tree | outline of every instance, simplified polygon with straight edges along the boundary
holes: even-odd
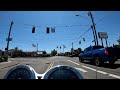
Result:
[[[81,52],[83,50],[80,48],[78,48],[78,52]]]
[[[53,49],[55,50],[51,51],[51,55],[54,56],[57,54],[57,50]]]
[[[43,54],[47,54],[47,52],[45,51],[43,51]]]
[[[18,47],[14,47],[16,48],[14,50],[18,51],[19,50]]]
[[[25,56],[22,50],[21,50],[17,47],[15,47],[13,52],[12,53],[12,57],[14,57]]]
[[[120,46],[120,36],[119,39],[117,41],[119,44]]]

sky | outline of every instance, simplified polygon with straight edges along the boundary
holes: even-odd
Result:
[[[8,37],[9,30],[11,22],[12,21],[14,22],[12,26],[10,38],[11,36],[12,40],[9,44],[9,49],[12,49],[16,47],[23,50],[24,51],[35,51],[37,47],[33,47],[32,44],[38,45],[38,50],[41,51],[45,50],[48,54],[49,53],[54,49],[58,51],[59,52],[63,52],[63,45],[65,45],[64,52],[70,51],[73,42],[73,49],[82,48],[83,51],[87,46],[94,45],[94,42],[91,42],[94,40],[93,35],[92,29],[88,30],[91,27],[92,23],[90,16],[88,16],[88,11],[0,11],[0,49],[4,50],[6,48],[7,44],[6,38]],[[118,44],[117,41],[120,35],[120,11],[91,11],[93,15],[95,24],[96,24],[96,29],[97,33],[100,32],[107,32],[108,36],[108,45],[111,46],[114,44]],[[48,35],[46,32],[46,28],[49,27],[55,27],[55,33],[50,32]],[[35,33],[32,33],[32,29],[34,25],[35,27]],[[105,40],[103,38],[104,46],[106,46]],[[101,41],[98,37],[99,44],[101,45]],[[85,42],[84,43],[83,38],[85,38]],[[81,44],[79,44],[79,41],[81,41]],[[60,50],[60,46],[62,47]],[[78,15],[80,16],[75,16]],[[59,48],[56,47],[58,46]]]

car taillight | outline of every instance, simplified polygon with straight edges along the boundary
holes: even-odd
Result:
[[[104,53],[107,55],[108,55],[108,51],[106,49]]]

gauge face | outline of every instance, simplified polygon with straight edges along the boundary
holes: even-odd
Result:
[[[65,65],[58,65],[54,67],[49,70],[43,75],[42,79],[63,79],[61,80],[66,79],[83,79],[83,77],[81,73],[79,71],[72,67]]]
[[[27,69],[23,68],[18,68],[14,70],[8,75],[7,79],[31,79],[31,75],[29,71]]]
[[[37,79],[37,76],[35,71],[31,66],[27,65],[26,65],[22,64],[24,65],[19,65],[12,68],[7,72],[4,78],[5,79]]]
[[[49,75],[48,79],[79,79],[77,75],[72,71],[67,69],[58,69],[56,70]]]

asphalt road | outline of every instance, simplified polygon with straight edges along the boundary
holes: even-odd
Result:
[[[92,65],[88,62],[87,61],[83,63],[80,63],[78,57],[72,57],[74,58],[69,57],[59,56],[53,56],[55,57],[51,57],[37,58],[9,58],[9,61],[8,62],[4,62],[0,63],[0,79],[3,79],[5,75],[8,71],[9,70],[13,67],[17,66],[15,65],[25,64],[30,65],[38,74],[42,74],[46,71],[52,67],[56,66],[57,65],[69,65],[76,68],[76,69],[80,71],[80,72],[86,80],[87,79],[120,79],[120,60],[116,61],[113,67],[110,67],[108,63],[105,63],[104,66],[100,67],[98,67],[94,65]]]

